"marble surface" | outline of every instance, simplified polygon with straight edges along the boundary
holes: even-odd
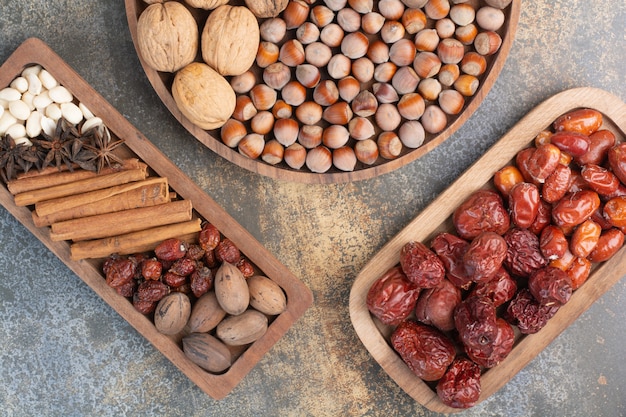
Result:
[[[40,37],[312,290],[316,302],[225,400],[214,401],[192,383],[67,268],[4,209],[0,210],[0,415],[6,416],[118,416],[122,415],[249,416],[374,416],[435,415],[411,399],[389,378],[361,344],[349,321],[348,306],[350,286],[363,265],[386,243],[534,106],[552,95],[571,87],[590,86],[606,89],[626,101],[626,3],[595,0],[524,0],[516,39],[500,77],[478,111],[447,142],[414,163],[375,179],[339,185],[308,185],[275,180],[250,173],[230,163],[203,147],[176,122],[156,96],[141,68],[131,40],[122,1],[36,0],[0,1],[0,63],[28,37]],[[460,416],[626,416],[626,328],[626,280],[622,279],[498,393]]]

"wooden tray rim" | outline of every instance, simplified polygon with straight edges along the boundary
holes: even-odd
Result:
[[[232,390],[271,348],[304,313],[312,305],[313,299],[311,291],[270,253],[262,245],[177,167],[140,132],[134,127],[46,44],[38,38],[29,38],[22,43],[0,67],[0,86],[6,86],[27,66],[38,64],[47,70],[79,100],[104,121],[111,131],[119,137],[124,139],[127,146],[161,176],[167,177],[170,185],[180,196],[191,201],[194,208],[203,218],[213,223],[239,247],[243,253],[269,277],[280,285],[287,295],[287,308],[270,325],[267,332],[241,355],[225,373],[218,375],[208,373],[189,361],[177,344],[170,338],[158,332],[150,320],[135,310],[131,303],[121,297],[111,288],[107,286],[100,272],[89,262],[71,260],[68,242],[55,242],[50,239],[48,228],[38,228],[33,223],[30,210],[26,207],[17,207],[13,202],[13,197],[5,187],[0,187],[0,202],[11,213],[106,302],[207,394],[217,400],[226,397]]]
[[[464,173],[391,240],[370,260],[356,277],[350,292],[349,309],[351,321],[357,334],[369,352],[396,383],[410,396],[430,410],[443,413],[453,413],[462,411],[442,404],[435,392],[420,379],[414,375],[386,341],[374,322],[366,306],[367,291],[374,281],[390,268],[399,263],[399,253],[402,246],[410,240],[428,241],[434,231],[450,217],[455,209],[465,198],[491,180],[494,173],[514,157],[518,150],[530,145],[537,133],[546,128],[560,115],[576,108],[589,107],[598,110],[615,125],[622,137],[626,137],[626,104],[613,94],[597,88],[582,87],[564,91],[549,98],[533,109],[512,128]],[[486,372],[481,379],[482,389],[479,403],[488,398],[502,387],[533,359],[579,316],[619,280],[626,271],[626,246],[612,258],[599,266],[585,284],[573,294],[570,300],[541,331],[533,335],[527,335],[518,342],[509,356],[496,367]]]
[[[138,14],[137,3],[143,0],[125,0],[127,18],[131,35],[138,58],[150,83],[166,107],[171,113],[194,137],[211,150],[227,160],[247,170],[272,178],[305,183],[319,184],[342,183],[370,179],[393,171],[412,162],[431,151],[454,134],[471,116],[479,107],[498,78],[500,73],[503,68],[513,43],[519,20],[522,0],[513,0],[510,5],[509,15],[505,23],[506,28],[498,54],[491,64],[488,75],[484,79],[464,111],[439,134],[423,145],[394,160],[390,160],[381,164],[351,172],[336,172],[319,174],[307,171],[299,171],[276,167],[258,160],[253,160],[242,155],[227,146],[218,138],[213,137],[208,131],[202,129],[195,125],[180,112],[171,94],[162,81],[157,71],[148,66],[139,53],[137,37],[137,24]]]

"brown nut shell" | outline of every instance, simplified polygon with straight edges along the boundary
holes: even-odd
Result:
[[[219,373],[229,368],[232,363],[232,356],[228,347],[215,337],[207,333],[192,333],[182,339],[183,349],[185,354],[193,363],[210,372]]]
[[[187,324],[187,328],[190,333],[198,332],[199,333],[203,333],[208,332],[215,328],[220,321],[226,316],[226,312],[219,306],[215,292],[211,291],[201,296],[194,304]]]
[[[209,130],[218,128],[225,124],[235,110],[236,98],[234,91],[227,80],[206,64],[194,62],[188,65],[176,73],[172,87],[172,95],[180,111],[193,123],[203,129]]]
[[[246,7],[239,6],[221,5],[210,13],[202,32],[201,41],[202,57],[204,61],[222,75],[238,75],[247,71],[254,63],[259,46],[260,38],[260,31],[258,22],[254,14]]]
[[[256,17],[261,18],[269,18],[278,16],[287,6],[290,0],[245,0],[245,4]]]
[[[183,330],[190,316],[191,310],[191,304],[189,298],[186,294],[179,292],[173,292],[160,300],[156,307],[154,314],[154,322],[155,326],[159,332],[168,335],[175,335]]]
[[[138,48],[143,59],[150,67],[158,71],[169,72],[175,72],[194,61],[198,47],[198,27],[190,11],[180,3],[175,2],[153,3],[143,11],[137,20],[137,34]]]
[[[254,309],[250,309],[237,316],[229,316],[217,325],[216,333],[217,337],[229,346],[239,346],[251,343],[255,341],[263,335],[267,331],[268,325],[268,318],[262,313]]]
[[[217,300],[223,310],[232,315],[238,315],[242,313],[248,308],[250,296],[248,286],[245,278],[239,269],[234,265],[227,262],[224,262],[217,271],[215,276],[214,287]]]
[[[255,275],[247,279],[247,281],[250,293],[250,305],[257,310],[268,315],[277,315],[286,310],[286,297],[280,286],[270,279],[261,275]]]

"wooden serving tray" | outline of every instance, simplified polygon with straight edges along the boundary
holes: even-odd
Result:
[[[299,170],[291,169],[284,161],[276,165],[270,165],[259,159],[253,160],[241,155],[238,151],[227,146],[221,141],[219,129],[210,131],[204,130],[196,126],[179,111],[171,93],[171,85],[175,74],[156,71],[146,64],[139,53],[137,38],[137,22],[141,13],[148,5],[142,0],[125,0],[126,12],[130,31],[138,57],[149,81],[162,101],[172,114],[196,139],[213,151],[227,160],[247,170],[273,178],[305,183],[341,183],[369,179],[392,171],[414,161],[434,149],[447,139],[463,125],[478,108],[499,76],[511,48],[519,19],[522,0],[514,0],[505,10],[505,23],[498,32],[502,38],[502,45],[497,53],[487,57],[487,70],[479,77],[480,86],[474,95],[467,99],[463,110],[457,115],[448,117],[448,126],[437,135],[427,134],[423,145],[415,149],[404,149],[402,154],[396,159],[388,160],[381,158],[371,167],[358,162],[354,172],[343,172],[333,167],[328,172],[320,174],[314,173],[304,167]],[[208,15],[207,11],[190,8],[199,25],[200,33]],[[256,79],[261,79],[261,69],[254,64],[252,70],[258,75]],[[473,6],[484,3],[477,0],[469,0]],[[202,62],[199,51],[196,61]],[[242,0],[230,4],[243,4]]]
[[[349,309],[352,323],[358,335],[369,352],[390,376],[414,399],[431,410],[444,413],[453,413],[461,410],[446,406],[429,386],[411,372],[388,342],[392,328],[375,322],[366,305],[366,299],[369,288],[385,271],[399,263],[399,253],[404,244],[412,240],[429,243],[436,234],[443,231],[454,232],[451,216],[455,209],[471,194],[480,188],[492,188],[492,178],[495,172],[512,161],[519,150],[530,146],[538,133],[549,127],[558,116],[571,110],[584,107],[593,108],[603,113],[604,124],[603,128],[611,130],[619,141],[626,140],[626,104],[614,95],[594,88],[577,88],[560,93],[543,102],[524,117],[487,152],[375,255],[360,272],[351,288]],[[532,360],[566,328],[626,273],[626,246],[608,261],[597,265],[584,285],[574,292],[569,302],[563,306],[539,333],[518,338],[510,355],[500,364],[484,373],[481,379],[482,390],[479,402],[489,397],[497,391]]]
[[[28,66],[38,63],[47,70],[82,103],[103,120],[105,124],[114,135],[125,140],[126,150],[147,164],[157,175],[168,178],[170,187],[183,199],[190,201],[199,216],[212,223],[225,235],[235,243],[251,262],[283,289],[287,297],[287,309],[274,319],[265,334],[242,353],[225,373],[217,375],[206,372],[188,359],[175,341],[157,331],[151,320],[137,311],[130,302],[107,285],[101,271],[102,260],[71,261],[68,241],[51,241],[48,228],[37,228],[33,223],[29,207],[17,207],[5,186],[0,186],[0,203],[53,252],[106,302],[207,394],[215,399],[221,399],[229,393],[303,314],[312,305],[312,295],[309,289],[260,244],[255,238],[209,197],[102,97],[87,84],[78,74],[41,40],[32,37],[21,44],[0,68],[0,89],[5,87]]]

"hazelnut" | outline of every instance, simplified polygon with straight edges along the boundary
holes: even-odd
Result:
[[[322,28],[329,24],[334,20],[335,14],[330,8],[324,5],[315,5],[311,10],[309,16],[310,21],[318,27]]]
[[[499,49],[501,45],[502,40],[499,34],[495,32],[491,31],[480,32],[475,38],[474,41],[474,47],[477,52],[482,55],[492,55],[496,53]]]
[[[458,78],[460,74],[460,70],[458,65],[454,64],[446,64],[442,66],[437,75],[439,82],[444,86],[449,87],[453,85]]]
[[[353,116],[353,112],[349,104],[345,102],[341,101],[331,105],[324,109],[323,114],[323,119],[329,123],[333,124],[342,125],[347,125]]]
[[[301,123],[306,124],[312,125],[318,123],[322,118],[323,109],[320,105],[312,101],[306,101],[296,108],[295,113],[296,117]]]
[[[397,107],[392,104],[388,103],[384,103],[379,105],[375,115],[375,119],[378,126],[384,131],[392,131],[396,129],[399,125],[401,121],[401,117],[398,111]]]
[[[308,151],[305,162],[310,171],[317,173],[323,173],[329,170],[332,165],[332,154],[330,150],[324,146],[319,146]]]
[[[281,62],[275,62],[264,69],[263,74],[263,81],[265,82],[266,86],[274,90],[280,90],[290,81],[291,77],[291,69]],[[276,99],[275,93],[274,91],[274,103]],[[254,90],[256,87],[251,90],[251,95]]]
[[[374,72],[374,64],[368,57],[362,57],[355,60],[352,64],[351,71],[353,75],[356,79],[362,83],[367,83],[372,80]]]
[[[418,120],[423,114],[425,107],[425,102],[423,97],[418,93],[410,93],[402,96],[397,105],[398,111],[402,117],[408,120]]]
[[[318,146],[322,143],[323,129],[321,126],[315,125],[303,125],[300,129],[298,136],[298,142],[303,146],[308,149],[312,149]]]
[[[351,60],[346,56],[341,54],[337,54],[332,57],[328,63],[327,67],[327,71],[330,77],[337,79],[341,79],[350,75],[351,69]]]
[[[289,118],[279,119],[275,121],[273,129],[273,133],[276,140],[282,145],[286,147],[296,142],[298,138],[299,132],[299,125],[297,121],[293,119]]]
[[[339,92],[337,87],[335,83],[331,80],[324,80],[316,86],[313,92],[313,98],[315,102],[322,106],[329,106],[335,103],[339,98]]]
[[[445,19],[438,20],[435,24],[435,29],[438,35],[441,39],[448,38],[452,37],[455,33],[456,28],[456,24],[449,18],[443,18]]]
[[[461,3],[455,5],[451,7],[449,14],[452,21],[459,26],[465,26],[473,22],[476,15],[474,8],[468,3]]]
[[[318,41],[320,34],[320,29],[314,24],[310,22],[305,22],[297,28],[296,33],[296,38],[301,44],[306,45]]]
[[[361,27],[361,15],[353,9],[349,8],[344,8],[339,10],[336,17],[337,19],[337,23],[344,31],[349,33],[358,31]]]
[[[294,169],[299,169],[304,165],[306,157],[307,151],[303,146],[298,143],[294,143],[288,147],[284,151],[283,157],[287,165]]]
[[[446,17],[450,11],[451,7],[448,0],[428,0],[424,7],[425,12],[428,17],[434,20],[438,20]]]
[[[332,157],[333,165],[338,169],[342,171],[348,172],[353,171],[357,163],[357,159],[354,151],[351,147],[347,146],[343,146],[332,151]]]
[[[479,86],[479,80],[474,76],[467,74],[461,74],[454,84],[454,88],[458,91],[463,95],[467,97],[473,96],[477,90]]]
[[[241,122],[237,120],[231,118],[221,127],[220,132],[220,136],[223,143],[227,146],[233,148],[237,147],[239,142],[247,133],[245,125]]]
[[[405,66],[398,69],[394,75],[392,79],[392,85],[399,95],[407,94],[415,91],[416,88],[420,82],[420,78],[412,67]]]
[[[379,33],[386,19],[379,13],[375,12],[371,12],[364,15],[361,19],[361,27],[363,31],[368,34],[373,35]]]
[[[322,141],[323,145],[329,148],[334,149],[344,146],[348,142],[350,135],[348,130],[345,126],[339,125],[331,125],[324,129],[322,137]]]
[[[265,162],[271,165],[275,165],[281,162],[283,158],[285,150],[283,146],[278,141],[273,139],[274,140],[267,141],[261,154],[261,159]]]
[[[416,55],[416,49],[414,43],[408,39],[404,38],[393,43],[389,50],[389,58],[392,62],[398,66],[407,66],[412,64]]]
[[[403,25],[398,21],[386,21],[380,31],[380,35],[382,40],[387,43],[394,43],[398,41],[403,38],[405,34],[405,30]]]
[[[261,135],[266,135],[272,131],[274,124],[275,120],[273,114],[269,111],[265,110],[257,113],[250,121],[250,126],[252,131]]]
[[[374,95],[379,103],[392,103],[398,101],[399,97],[397,92],[391,84],[385,83],[375,83],[372,87],[372,91]]]
[[[280,48],[279,53],[279,60],[285,64],[290,67],[295,67],[301,64],[305,61],[305,53],[304,48],[301,42],[296,39],[290,39],[283,44]]]
[[[389,160],[397,158],[400,154],[402,150],[402,143],[399,138],[395,133],[390,131],[385,131],[387,132],[383,132],[378,136],[377,143],[379,151],[379,155],[384,158]]]
[[[391,81],[397,70],[397,66],[392,62],[386,62],[379,64],[375,67],[374,72],[374,79],[378,82],[387,83]]]
[[[332,52],[329,46],[321,42],[314,42],[306,46],[305,51],[305,61],[319,68],[326,66],[330,60],[332,56]]]
[[[255,133],[251,133],[242,138],[238,145],[238,149],[239,153],[251,159],[257,159],[261,154],[265,146],[265,141],[262,135]]]
[[[256,115],[258,111],[252,102],[251,98],[245,95],[241,95],[236,97],[236,104],[232,116],[235,119],[243,122],[249,120]]]
[[[282,17],[285,22],[287,31],[288,30],[297,28],[305,22],[308,16],[309,12],[309,5],[302,0],[291,0],[286,7],[282,14]]]
[[[277,98],[277,94],[276,90],[265,84],[257,84],[250,92],[250,98],[252,102],[257,110],[268,110],[272,108],[275,103]]]
[[[292,115],[292,106],[288,104],[283,100],[278,99],[272,109],[272,113],[276,119],[290,118]]]
[[[423,29],[416,33],[414,40],[415,45],[418,51],[435,51],[439,43],[440,39],[435,29]]]
[[[341,99],[347,102],[350,102],[360,93],[361,89],[360,82],[351,76],[346,76],[338,81],[337,84],[339,95]]]
[[[478,77],[484,73],[486,69],[487,65],[485,57],[473,51],[470,51],[465,54],[460,64],[460,68],[464,73]]]
[[[406,8],[401,18],[401,22],[405,28],[406,33],[413,35],[420,31],[426,27],[427,20],[426,16],[422,10],[418,8]]]
[[[379,0],[377,6],[380,13],[382,15],[388,20],[399,20],[402,16],[405,9],[404,4],[399,0]]]
[[[357,12],[361,14],[365,14],[371,12],[373,9],[373,0],[348,0],[348,3],[351,8]]]
[[[471,45],[474,41],[478,33],[477,27],[473,24],[469,24],[469,25],[456,28],[455,32],[455,36],[462,44],[467,45]]]
[[[425,137],[425,133],[424,129],[422,125],[419,121],[414,120],[410,120],[403,123],[400,127],[398,131],[398,136],[403,145],[407,147],[412,149],[417,148],[423,144]]]
[[[341,50],[342,54],[348,58],[352,59],[356,59],[366,55],[369,44],[369,40],[363,33],[359,32],[354,32],[345,36],[342,41],[341,46]]]
[[[367,165],[371,165],[375,163],[378,158],[379,154],[378,146],[376,142],[372,139],[365,139],[357,142],[354,147],[355,155],[357,158],[357,160]]]
[[[421,120],[422,125],[426,132],[434,134],[438,133],[445,129],[447,122],[447,118],[445,113],[436,105],[430,105],[426,107],[426,108],[420,120]]]
[[[354,114],[361,117],[367,117],[371,116],[375,114],[378,107],[378,102],[376,98],[373,93],[367,90],[363,90],[352,100],[351,107]]]
[[[266,20],[260,25],[260,35],[262,40],[270,42],[277,44],[283,40],[286,34],[286,24],[284,20],[278,17],[274,17]]]
[[[435,101],[439,95],[442,90],[442,87],[438,80],[434,78],[425,78],[420,81],[418,85],[418,91],[421,96],[426,100],[431,101]]]
[[[390,57],[390,49],[388,45],[382,41],[377,39],[370,43],[368,47],[367,56],[373,63],[378,64],[383,63],[388,61]]]
[[[438,101],[439,105],[444,112],[448,114],[453,115],[460,113],[465,103],[465,100],[462,94],[457,91],[453,89],[448,89],[443,91],[439,94]]]
[[[375,135],[375,128],[371,121],[365,117],[361,117],[357,116],[350,120],[348,129],[351,137],[359,141],[371,138]]]
[[[230,83],[235,93],[240,94],[244,94],[249,92],[256,84],[256,77],[252,71],[247,71],[242,74],[232,77]]]
[[[302,104],[306,99],[306,89],[299,81],[292,80],[283,87],[281,91],[281,96],[284,101],[288,104],[292,106],[298,106]]]
[[[488,6],[484,6],[479,9],[476,13],[476,22],[482,29],[490,31],[496,31],[500,29],[504,23],[505,19],[504,13],[501,9],[493,7]]]
[[[308,88],[313,88],[318,85],[321,77],[320,71],[318,67],[314,65],[310,64],[301,64],[296,67],[295,75],[297,80],[304,86]]]
[[[424,51],[417,53],[413,62],[413,67],[417,75],[422,78],[429,78],[434,76],[439,72],[442,65],[441,60],[438,55],[433,52]]]
[[[320,35],[320,40],[325,44],[330,47],[339,47],[344,36],[344,30],[336,23],[330,23],[321,30]]]

